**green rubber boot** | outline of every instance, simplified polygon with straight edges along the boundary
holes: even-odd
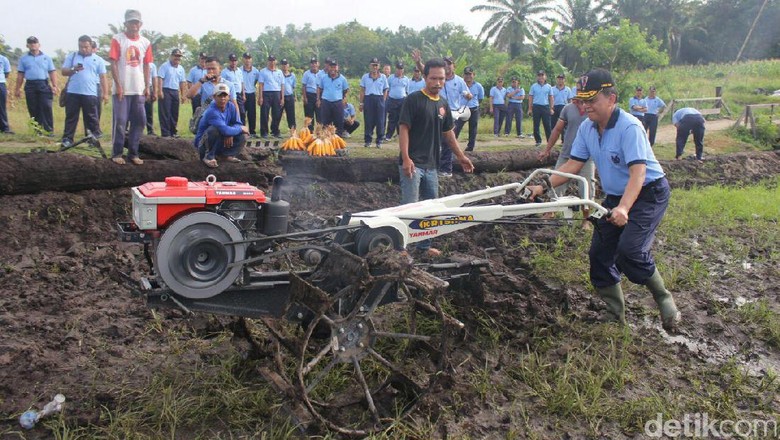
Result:
[[[607,311],[610,316],[611,320],[617,321],[626,326],[625,311],[625,301],[620,283],[611,286],[595,289],[600,298],[605,302]]]
[[[653,295],[653,297],[659,308],[663,328],[667,331],[672,331],[676,329],[677,323],[681,320],[681,315],[675,303],[673,296],[665,287],[663,279],[657,269],[656,269],[652,276],[648,279],[645,285]]]

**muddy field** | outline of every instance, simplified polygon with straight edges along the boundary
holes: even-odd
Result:
[[[57,192],[1,197],[0,224],[4,245],[0,263],[0,429],[2,438],[53,438],[44,426],[22,434],[18,432],[17,416],[32,405],[39,408],[58,392],[68,397],[65,421],[71,427],[107,423],[100,418],[101,410],[117,406],[118,390],[146,386],[157,366],[171,362],[172,349],[150,329],[157,323],[141,297],[134,297],[122,273],[138,278],[147,270],[140,246],[116,242],[115,220],[130,218],[129,189],[73,192]],[[493,226],[478,226],[439,241],[449,257],[485,258],[484,248],[496,248],[489,255],[494,273],[484,272],[480,291],[453,299],[467,330],[456,342],[460,364],[452,385],[427,398],[421,414],[437,418],[435,430],[442,437],[502,438],[511,430],[524,431],[501,410],[519,405],[512,395],[482,403],[472,385],[466,381],[467,373],[486,367],[493,384],[509,381],[504,358],[486,354],[470,330],[487,315],[501,324],[500,343],[507,358],[520,355],[533,345],[540,333],[560,331],[560,313],[573,320],[593,321],[602,307],[583,285],[558,285],[530,268],[529,249],[506,245],[527,240],[537,243],[554,242],[558,230],[554,227],[520,225],[497,229]],[[756,374],[780,370],[779,351],[726,324],[710,307],[709,297],[722,297],[724,302],[755,300],[759,295],[776,305],[780,297],[778,268],[755,262],[748,271],[730,273],[712,292],[694,290],[675,292],[685,318],[680,335],[670,336],[661,331],[656,318],[642,310],[653,308],[651,298],[636,291],[629,292],[629,319],[635,334],[646,335],[645,347],[652,352],[663,351],[684,361],[671,363],[674,369],[716,363],[740,353],[748,369]],[[351,184],[290,180],[284,192],[299,217],[307,219],[394,205],[399,198],[399,187],[382,183]],[[716,157],[701,166],[687,161],[664,164],[675,188],[695,185],[752,183],[778,173],[780,158],[775,152]],[[537,438],[586,438],[592,430],[576,421],[538,415],[525,422]],[[458,175],[441,183],[442,196],[522,178],[522,174],[502,173],[471,176]],[[208,325],[203,318],[186,318],[180,312],[163,312],[163,325],[199,329]],[[667,377],[660,356],[648,356],[647,378]],[[634,437],[612,422],[596,428],[603,438]],[[775,418],[780,411],[777,395],[771,395],[760,413]],[[198,360],[196,354],[179,352],[183,373]],[[693,384],[671,383],[673,389],[697,386]],[[220,437],[231,437],[229,426],[223,426]],[[719,256],[709,256],[715,271]],[[659,393],[668,388],[659,382]],[[188,438],[182,431],[175,438]],[[228,341],[225,350],[234,350]],[[444,410],[455,405],[458,411]],[[567,353],[559,353],[563,363]],[[568,258],[587,258],[579,254]]]

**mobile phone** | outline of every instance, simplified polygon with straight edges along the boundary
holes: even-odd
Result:
[[[78,63],[76,67],[76,69],[82,69],[83,67],[82,63]]]

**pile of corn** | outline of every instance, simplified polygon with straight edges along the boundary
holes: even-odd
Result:
[[[308,117],[304,128],[300,130],[291,130],[291,137],[283,143],[282,150],[297,151],[305,151],[312,156],[333,156],[337,155],[336,150],[346,148],[346,143],[341,137],[336,134],[336,130],[333,125],[323,126],[317,123],[313,134],[308,128],[309,121]]]

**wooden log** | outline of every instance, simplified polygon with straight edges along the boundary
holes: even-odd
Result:
[[[305,155],[294,155],[290,153],[280,156],[281,164],[288,176],[318,180],[349,182],[398,182],[399,178],[398,157],[384,158],[357,158],[346,156],[324,157],[313,157]],[[557,152],[544,161],[538,161],[537,156],[537,151],[525,150],[502,152],[467,152],[475,167],[475,172],[480,173],[513,172],[546,167],[552,167],[557,159]],[[456,171],[462,171],[459,165],[456,161],[453,166]]]
[[[139,152],[142,157],[154,159],[173,159],[183,161],[196,161],[199,159],[197,150],[195,148],[192,140],[169,138],[163,138],[155,136],[143,136],[140,141],[139,146]],[[110,150],[110,143],[107,149]]]
[[[236,164],[225,162],[220,163],[218,168],[210,169],[198,160],[183,161],[175,160],[145,160],[145,164],[138,166],[130,164],[118,165],[107,159],[97,159],[83,155],[65,152],[63,153],[30,153],[1,155],[3,159],[0,163],[0,195],[27,194],[50,190],[57,191],[77,191],[91,189],[104,189],[125,188],[153,181],[162,181],[169,176],[183,176],[192,180],[203,181],[209,174],[213,174],[221,181],[234,181],[247,182],[266,189],[274,175],[281,174],[281,169],[274,165],[264,162],[244,161]]]

